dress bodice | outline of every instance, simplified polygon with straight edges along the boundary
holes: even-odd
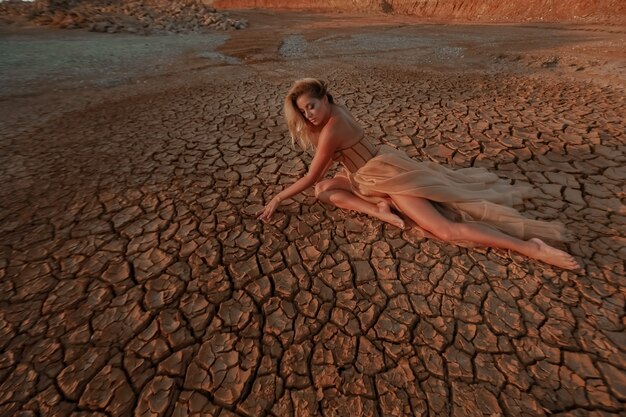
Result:
[[[358,142],[346,148],[339,149],[334,153],[333,160],[342,164],[349,172],[355,172],[377,154],[377,149],[364,135]]]

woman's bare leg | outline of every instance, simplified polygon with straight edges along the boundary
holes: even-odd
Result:
[[[398,216],[390,211],[389,203],[385,201],[381,201],[377,204],[364,200],[358,196],[349,191],[338,189],[329,189],[318,194],[318,199],[325,202],[336,206],[343,209],[360,212],[371,216],[400,228],[405,229],[404,221]]]
[[[403,219],[390,211],[390,200],[382,197],[360,197],[350,191],[350,182],[342,177],[337,177],[332,179],[321,182],[316,185],[315,194],[318,199],[325,202],[346,210],[355,211],[369,215],[404,230],[405,226]]]
[[[548,245],[539,239],[534,238],[526,241],[510,236],[495,229],[476,223],[455,223],[442,216],[428,200],[417,197],[393,195],[391,197],[401,211],[423,228],[427,230],[442,240],[454,242],[462,240],[472,242],[486,246],[513,250],[529,257],[566,269],[575,269],[580,267],[573,257],[565,252]]]
[[[391,223],[402,229],[406,229],[406,224],[402,218],[391,211],[392,204],[397,210],[398,208],[390,197],[365,196],[361,195],[357,195],[357,197],[364,200],[377,205],[379,213],[381,213],[386,216],[392,215],[395,223]],[[403,222],[395,224],[398,218]]]

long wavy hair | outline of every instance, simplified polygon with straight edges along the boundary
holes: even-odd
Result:
[[[326,96],[330,104],[334,103],[333,96],[327,92],[327,82],[314,78],[304,78],[294,82],[287,94],[284,101],[284,114],[291,137],[294,148],[296,143],[305,151],[311,148],[314,140],[319,136],[319,132],[314,130],[298,108],[296,101],[301,95],[306,94],[314,98],[321,99]]]

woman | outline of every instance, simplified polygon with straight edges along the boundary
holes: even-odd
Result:
[[[541,238],[564,240],[565,232],[562,224],[528,219],[512,208],[532,191],[527,187],[511,186],[483,168],[469,168],[452,170],[432,162],[419,162],[408,157],[405,153],[385,145],[377,148],[364,135],[364,131],[345,108],[335,103],[324,82],[316,79],[306,78],[295,82],[285,98],[284,110],[293,144],[297,141],[303,149],[315,148],[315,153],[307,174],[275,196],[259,214],[258,219],[267,222],[281,202],[315,185],[315,196],[320,200],[343,209],[364,213],[400,228],[405,228],[404,220],[392,212],[391,206],[439,239],[449,242],[463,242],[513,250],[529,257],[566,269],[580,268],[572,256],[545,243]],[[341,163],[346,170],[331,179],[321,181],[334,161]]]

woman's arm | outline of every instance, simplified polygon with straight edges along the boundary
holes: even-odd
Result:
[[[329,135],[321,135],[327,138],[320,137],[317,149],[308,171],[306,175],[279,193],[275,198],[282,202],[296,195],[317,183],[321,179],[323,178],[332,162],[332,157],[334,153],[334,148],[333,141],[329,139]]]
[[[333,159],[331,159],[327,164],[319,178],[317,179],[316,183],[324,179],[333,162]]]
[[[323,177],[330,166],[336,145],[336,141],[332,140],[331,135],[322,133],[320,136],[315,154],[307,174],[279,193],[269,202],[258,217],[260,220],[267,221],[272,215],[281,202],[294,196],[312,186]]]
[[[296,195],[322,180],[326,174],[333,162],[333,160],[329,159],[325,166],[318,175],[316,175],[317,171],[313,169],[313,163],[308,173],[303,177],[298,180],[293,184],[281,192],[277,194],[276,198],[278,198],[281,202],[287,199]]]

